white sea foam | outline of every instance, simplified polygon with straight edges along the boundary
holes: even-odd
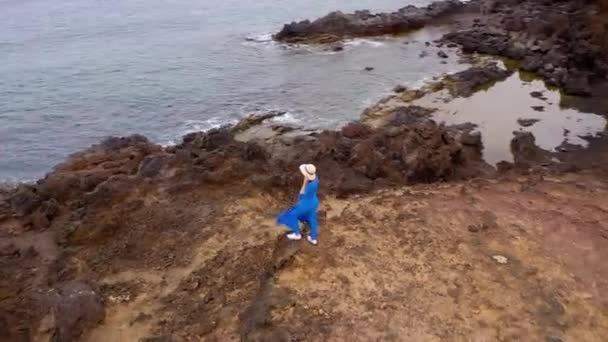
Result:
[[[386,43],[380,41],[367,39],[361,39],[357,38],[359,39],[354,39],[344,42],[344,45],[349,46],[356,46],[354,47],[361,46],[381,47],[386,45]]]
[[[257,42],[262,43],[267,42],[271,42],[273,41],[271,33],[262,33],[260,34],[249,36],[246,37],[246,41],[253,42]]]
[[[288,111],[283,115],[279,116],[278,116],[272,119],[271,121],[282,124],[294,125],[299,123],[302,121],[301,120],[297,118],[294,114]]]

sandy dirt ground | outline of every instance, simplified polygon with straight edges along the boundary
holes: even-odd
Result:
[[[346,341],[358,340],[431,341],[606,341],[608,329],[608,265],[605,261],[608,256],[608,181],[594,174],[581,173],[554,177],[520,176],[493,181],[483,180],[458,183],[417,186],[381,191],[344,200],[328,197],[323,200],[323,216],[319,246],[311,246],[305,241],[287,242],[273,222],[278,203],[266,193],[237,199],[226,205],[214,226],[218,230],[206,236],[203,232],[190,247],[182,249],[180,265],[158,270],[140,266],[140,257],[133,267],[126,266],[99,279],[106,292],[107,313],[103,323],[82,338],[86,341],[145,341],[253,340],[262,341],[319,340]],[[192,217],[194,222],[203,222],[205,218]],[[196,209],[185,210],[196,216]]]

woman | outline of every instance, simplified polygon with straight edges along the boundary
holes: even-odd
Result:
[[[310,235],[306,238],[311,244],[315,245],[318,243],[317,238],[318,229],[317,212],[319,204],[319,200],[317,196],[317,192],[319,185],[319,179],[316,174],[316,167],[311,164],[303,164],[298,168],[304,177],[303,183],[296,206],[287,210],[279,215],[277,222],[288,227],[292,232],[286,236],[291,240],[301,240],[301,234],[299,226],[299,222],[306,223],[310,229]]]

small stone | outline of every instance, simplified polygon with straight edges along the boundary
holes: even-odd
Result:
[[[475,233],[479,231],[480,230],[478,226],[474,225],[469,225],[468,227],[468,231]]]
[[[423,58],[428,56],[428,52],[426,51],[422,51],[419,55],[420,58]]]
[[[195,290],[199,288],[200,286],[200,282],[198,281],[193,281],[195,282],[191,283],[191,287],[190,285],[191,290]]]
[[[519,118],[517,121],[520,126],[525,127],[529,127],[540,121],[539,119],[529,119]]]
[[[398,85],[394,87],[393,90],[396,93],[402,93],[406,91],[408,89],[404,86],[402,85]]]
[[[491,257],[500,264],[506,264],[508,263],[508,259],[504,256],[500,255],[495,255]]]
[[[531,108],[536,111],[540,112],[544,112],[544,106],[532,106]]]
[[[444,58],[448,58],[448,55],[443,51],[441,50],[437,53],[438,57],[446,59]]]
[[[530,97],[531,95],[533,98],[537,98],[542,99],[544,96],[543,92],[538,91],[534,91],[530,93]]]
[[[368,66],[363,69],[366,71],[370,71],[374,70],[374,67],[372,67]]]

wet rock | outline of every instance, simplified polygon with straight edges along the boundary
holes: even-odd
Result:
[[[544,112],[544,106],[532,106],[531,108],[535,111],[542,112]]]
[[[54,318],[55,326],[54,339],[61,341],[74,341],[78,340],[82,333],[92,328],[101,322],[105,316],[105,310],[102,299],[99,295],[89,284],[78,281],[72,281],[61,285],[49,294],[52,312]]]
[[[481,133],[479,132],[465,132],[458,136],[457,140],[462,144],[468,146],[477,146],[482,147],[482,140]]]
[[[393,92],[398,93],[402,93],[406,91],[407,91],[407,87],[406,87],[402,85],[398,85],[393,88]]]
[[[440,50],[441,51],[437,52],[437,56],[441,58],[445,58],[444,59],[449,57],[444,51]]]
[[[343,45],[339,44],[335,44],[325,49],[325,51],[339,52],[344,50],[344,49]]]
[[[530,93],[531,97],[536,98],[543,100],[546,100],[546,97],[544,97],[544,93],[539,91],[534,91]]]
[[[519,118],[517,121],[520,126],[525,127],[529,127],[540,121],[539,119],[529,119]]]
[[[420,28],[433,19],[451,13],[464,6],[459,0],[446,0],[435,2],[426,7],[420,8],[409,6],[402,8],[395,12],[372,14],[368,11],[357,11],[348,15],[339,11],[331,13],[314,21],[306,20],[284,25],[283,29],[272,37],[276,40],[294,43],[319,43],[336,41],[348,37],[372,36],[398,33]]]
[[[563,87],[566,94],[580,96],[591,96],[591,88],[588,81],[588,77],[584,75],[578,75],[572,76],[567,77],[563,82]]]
[[[547,152],[539,148],[535,143],[535,138],[533,134],[529,132],[514,132],[514,137],[512,140],[510,145],[512,154],[513,154],[515,163],[524,166],[528,166],[540,164],[547,160]]]
[[[239,121],[231,130],[233,134],[235,133],[244,131],[252,127],[259,125],[265,121],[273,118],[285,115],[287,113],[284,111],[267,111],[269,112],[258,113],[254,113]]]
[[[494,82],[505,79],[512,74],[512,72],[499,68],[495,63],[480,67],[474,67],[458,73],[448,76],[446,84],[452,95],[456,97],[466,97],[470,96],[480,88]]]
[[[480,8],[491,8],[492,10],[482,12],[486,13],[483,19],[464,29],[446,34],[443,40],[459,44],[465,53],[479,53],[504,56],[521,61],[520,68],[525,71],[535,72],[551,85],[562,87],[570,95],[589,96],[588,83],[598,78],[586,79],[588,75],[603,77],[608,73],[608,62],[605,43],[608,31],[598,26],[591,29],[589,23],[597,22],[602,14],[598,13],[593,2],[564,1],[557,3],[546,1],[518,1],[508,6],[505,2],[483,1]],[[579,71],[570,71],[574,68]]]
[[[533,55],[525,58],[521,65],[521,69],[526,71],[533,72],[534,72],[538,70],[542,67],[542,60],[540,56]]]
[[[493,32],[485,28],[475,28],[471,29],[465,30],[450,33],[445,35],[443,39],[459,44],[465,53],[474,53],[474,52],[486,54],[497,55],[507,50],[510,46],[508,43],[508,37],[503,33]]]
[[[110,137],[104,140],[98,145],[94,145],[90,150],[98,149],[99,150],[105,150],[116,151],[134,146],[141,145],[149,145],[149,140],[145,137],[141,135],[133,135],[126,137]]]

